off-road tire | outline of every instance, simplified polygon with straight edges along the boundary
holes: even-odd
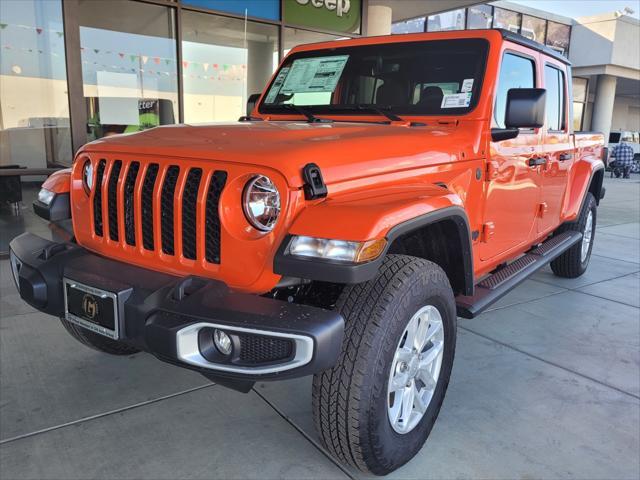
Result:
[[[366,283],[347,286],[343,291],[335,307],[345,318],[345,334],[339,359],[335,367],[314,376],[312,394],[315,426],[325,448],[339,461],[367,473],[385,475],[406,463],[420,450],[427,438],[439,413],[449,381],[455,351],[456,331],[456,311],[453,293],[445,272],[436,264],[419,258],[402,255],[387,255],[376,278]],[[441,370],[431,402],[419,424],[408,433],[399,434],[392,428],[387,411],[387,386],[394,354],[402,334],[412,316],[424,305],[434,305],[441,315],[444,329],[444,349]]]
[[[588,192],[578,218],[576,222],[562,224],[555,233],[561,233],[569,231],[576,231],[580,232],[584,235],[586,222],[589,212],[592,212],[592,225],[591,240],[588,252],[583,262],[581,256],[582,248],[582,241],[577,243],[555,259],[550,264],[552,270],[555,275],[566,278],[575,278],[581,276],[587,269],[590,259],[594,243],[596,228],[597,210],[597,206],[595,198],[590,192]]]
[[[81,343],[95,350],[114,355],[131,355],[139,352],[139,350],[133,347],[92,332],[66,320],[63,318],[59,318],[62,324],[69,334]]]

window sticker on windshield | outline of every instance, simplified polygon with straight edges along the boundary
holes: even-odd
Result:
[[[282,87],[281,93],[286,94],[313,92],[333,92],[336,87],[343,70],[348,60],[349,55],[334,56],[311,58],[303,58],[294,60]]]
[[[274,103],[277,97],[277,96],[281,89],[285,79],[290,69],[289,67],[283,67],[278,74],[265,100],[265,103]]]
[[[449,108],[464,108],[470,105],[471,96],[471,92],[463,92],[465,93],[449,94],[445,94],[442,101],[441,106],[442,109]]]
[[[461,93],[471,92],[473,86],[474,80],[475,79],[472,78],[468,79],[464,79],[461,89]]]

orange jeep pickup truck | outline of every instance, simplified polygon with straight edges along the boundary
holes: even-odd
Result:
[[[41,311],[59,317],[69,333],[83,344],[107,353],[125,355],[143,350],[177,366],[197,371],[216,382],[246,393],[258,381],[313,375],[313,409],[316,427],[325,447],[341,462],[374,474],[387,474],[411,459],[420,449],[434,425],[449,382],[455,350],[457,317],[473,318],[547,263],[556,275],[575,278],[586,271],[593,246],[597,206],[603,195],[603,135],[573,132],[570,62],[553,50],[504,30],[476,30],[363,38],[299,46],[289,53],[261,96],[251,96],[247,115],[235,123],[197,126],[175,125],[101,139],[81,148],[70,170],[52,175],[45,183],[33,208],[54,223],[71,218],[74,236],[67,242],[51,242],[26,232],[11,242],[11,266],[22,299]]]

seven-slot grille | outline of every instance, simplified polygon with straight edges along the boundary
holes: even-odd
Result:
[[[102,159],[97,162],[92,206],[93,214],[93,231],[97,237],[108,237],[111,241],[136,247],[136,224],[140,225],[142,246],[145,250],[193,260],[203,259],[212,264],[220,264],[220,222],[218,212],[219,200],[227,178],[226,171],[214,170],[210,175],[201,168],[187,168],[176,165],[161,165],[151,162],[146,165],[138,161],[107,160]],[[204,193],[205,221],[203,226],[198,223],[198,196]],[[179,232],[175,232],[176,205],[175,196],[180,196],[181,222]],[[198,235],[203,229],[204,251],[198,251]],[[176,253],[177,235],[181,235],[182,250]],[[121,219],[124,225],[124,231],[120,231]],[[178,184],[182,173],[185,181]],[[156,238],[160,238],[160,245],[156,245]],[[159,220],[155,216],[159,210]]]

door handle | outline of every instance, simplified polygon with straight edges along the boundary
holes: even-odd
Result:
[[[546,158],[542,157],[536,157],[528,160],[528,165],[531,167],[535,167],[546,164]]]
[[[563,153],[559,155],[559,161],[565,161],[570,160],[573,158],[573,154],[569,153]]]

